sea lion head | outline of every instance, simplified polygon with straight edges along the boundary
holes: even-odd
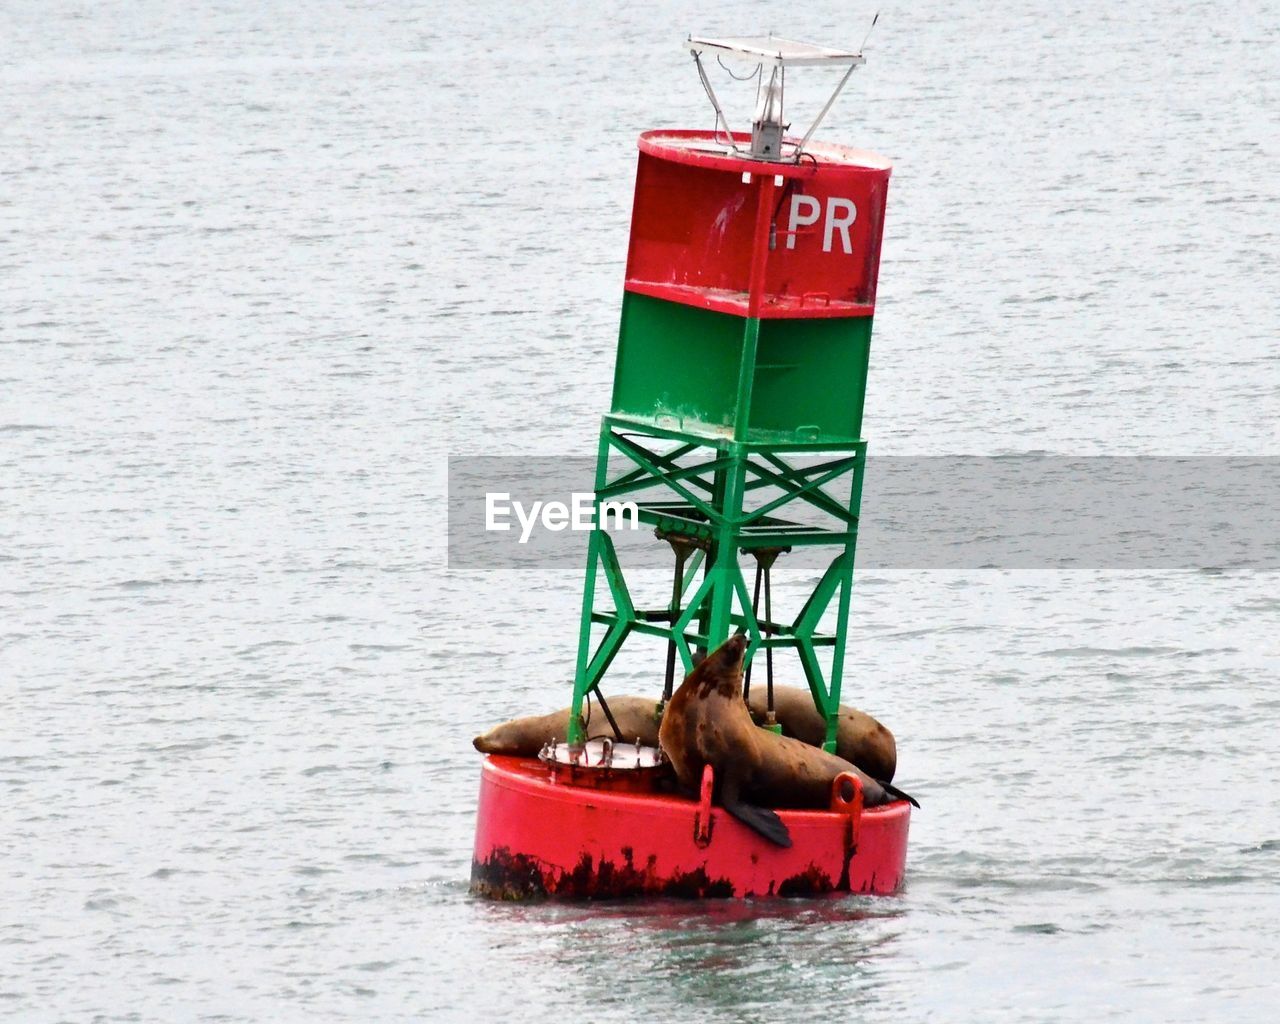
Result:
[[[687,681],[696,683],[698,699],[705,699],[713,693],[726,698],[741,697],[743,660],[747,645],[747,637],[740,633],[733,636],[699,663]]]
[[[546,742],[546,737],[538,738],[528,726],[529,719],[521,718],[501,724],[474,738],[473,743],[474,748],[481,753],[520,756],[525,754],[533,745]]]

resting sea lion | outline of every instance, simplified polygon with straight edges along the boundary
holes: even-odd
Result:
[[[891,782],[896,768],[896,747],[892,733],[874,718],[855,708],[841,703],[838,715],[837,756],[851,762],[874,778]],[[569,707],[545,715],[518,718],[497,726],[472,741],[480,752],[535,757],[549,738],[559,743],[565,741]],[[808,690],[795,687],[775,686],[775,714],[784,736],[792,737],[819,748],[825,737],[825,721],[816,709]],[[636,696],[614,696],[608,701],[626,741],[639,738],[644,745],[658,745],[658,725],[653,715],[656,705],[655,699]],[[753,693],[750,700],[751,715],[757,725],[765,723],[766,694],[761,690]],[[591,736],[612,734],[602,712],[595,711],[588,731]]]
[[[672,765],[682,787],[691,792],[697,787],[705,764],[714,766],[718,800],[726,811],[777,845],[791,846],[789,831],[771,807],[827,807],[833,781],[842,771],[858,775],[863,785],[864,806],[876,806],[899,798],[911,799],[893,787],[880,784],[847,761],[790,738],[756,727],[742,698],[742,660],[747,644],[745,635],[733,636],[706,658],[685,679],[666,708],[659,734],[659,743]]]
[[[475,738],[472,745],[481,753],[531,757],[537,755],[549,740],[557,743],[566,741],[569,715],[569,707],[546,715],[518,718],[502,724]],[[638,738],[643,745],[656,746],[658,742],[658,725],[656,717],[656,702],[651,698],[620,696],[608,699],[609,708],[618,725],[624,741],[631,742]],[[587,732],[588,738],[614,735],[602,708],[597,705],[592,712]]]
[[[893,734],[873,717],[855,708],[841,703],[839,707],[836,755],[852,763],[875,779],[892,781],[896,768],[896,746]],[[774,686],[775,716],[784,736],[792,737],[812,746],[820,747],[825,739],[826,721],[816,708],[809,690],[789,686]],[[758,725],[765,722],[767,700],[765,687],[759,686],[752,689],[749,702],[752,717]]]

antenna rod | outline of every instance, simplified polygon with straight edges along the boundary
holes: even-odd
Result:
[[[728,140],[729,147],[733,152],[738,152],[738,148],[733,137],[733,133],[725,117],[722,109],[702,64],[700,51],[691,48],[690,52],[694,60],[700,79],[708,97],[714,108],[717,120],[714,135],[718,136],[719,126],[723,124]]]
[[[877,10],[870,25],[862,43],[859,48],[859,53],[861,53],[865,46],[878,20],[880,12],[881,11]]]
[[[858,64],[852,62],[847,71],[799,144],[796,148],[797,160],[807,144],[845,86]]]

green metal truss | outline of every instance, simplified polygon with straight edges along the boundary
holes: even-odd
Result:
[[[693,668],[695,649],[710,650],[737,629],[748,635],[747,663],[762,649],[796,649],[815,703],[827,720],[825,749],[834,751],[866,448],[861,439],[762,437],[742,429],[728,432],[660,427],[650,419],[612,413],[604,418],[599,441],[595,485],[595,525],[589,540],[569,736],[572,743],[584,740],[581,710],[587,694],[595,692],[624,642],[635,633],[672,641],[686,673]],[[637,609],[601,512],[605,502],[636,502],[640,521],[653,527],[660,537],[677,540],[697,549],[674,588],[670,606]],[[797,616],[792,622],[765,621],[755,612],[739,559],[740,554],[813,545],[831,546],[836,553]],[[838,601],[835,632],[821,635],[817,628],[833,599]],[[602,570],[613,607],[596,607],[597,582]],[[818,647],[832,647],[831,673],[824,675],[817,654]],[[839,501],[827,488],[848,483],[848,497]],[[823,456],[815,465],[796,465],[796,455]],[[780,518],[801,509],[815,523]],[[593,644],[593,627],[605,626],[604,638]],[[623,467],[611,475],[611,459]]]

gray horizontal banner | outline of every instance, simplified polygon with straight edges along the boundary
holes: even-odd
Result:
[[[856,560],[860,570],[1067,569],[1156,570],[1216,569],[1241,571],[1280,570],[1280,457],[1083,457],[1029,456],[870,457],[867,462]],[[594,460],[580,457],[450,457],[448,473],[448,556],[450,569],[554,568],[583,565],[590,526]],[[669,567],[672,552],[643,525],[634,530],[625,509],[607,522],[625,566]],[[833,552],[812,548],[793,551],[789,563],[822,568]],[[631,497],[639,501],[675,497],[647,490]]]

